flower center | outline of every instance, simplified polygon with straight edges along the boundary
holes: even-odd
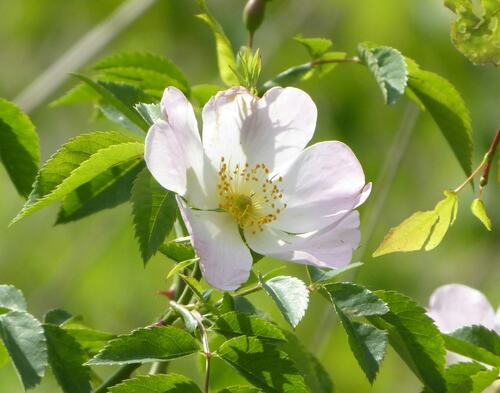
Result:
[[[278,185],[283,181],[282,177],[275,179],[269,177],[270,172],[268,168],[265,164],[258,164],[251,168],[249,164],[242,165],[236,164],[234,168],[230,168],[224,157],[221,157],[218,175],[219,178],[217,188],[219,203],[219,207],[229,213],[234,217],[241,228],[249,228],[254,234],[258,230],[262,231],[264,225],[276,220],[278,215],[288,206],[283,201],[283,195],[281,190]]]

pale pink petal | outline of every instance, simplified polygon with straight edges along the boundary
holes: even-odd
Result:
[[[238,227],[235,221],[229,214],[222,212],[194,210],[189,208],[178,197],[178,203],[185,223],[191,237],[192,243],[200,260],[200,264],[205,280],[214,287],[223,290],[233,290],[237,288],[248,279],[252,264],[252,258],[250,251],[241,238]]]
[[[495,318],[495,330],[500,336],[500,306],[497,310]]]
[[[428,315],[433,319],[440,330],[445,333],[449,333],[464,326],[477,325],[482,325],[490,329],[494,328],[495,314],[493,309],[487,298],[479,291],[470,287],[459,284],[449,284],[436,289],[431,296],[428,308]]]
[[[254,233],[250,230],[245,230],[245,238],[251,249],[261,254],[298,263],[311,264],[319,267],[332,268],[339,268],[348,265],[351,260],[353,251],[358,247],[360,241],[359,222],[359,215],[357,211],[352,211],[340,220],[318,231],[302,235],[293,235],[267,226],[263,227],[263,231]]]
[[[278,216],[276,221],[272,223],[273,227],[290,233],[303,233],[320,229],[340,219],[366,199],[371,187],[365,188],[365,180],[362,168],[358,160],[350,148],[341,142],[329,141],[313,145],[304,150],[293,164],[282,174],[283,182],[281,186],[283,196],[282,201],[288,205]]]

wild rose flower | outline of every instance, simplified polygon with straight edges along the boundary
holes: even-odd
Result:
[[[161,118],[152,125],[146,137],[145,158],[148,168],[159,184],[178,195],[178,204],[198,256],[204,277],[209,284],[223,290],[234,290],[248,279],[252,264],[251,249],[260,254],[291,261],[323,267],[336,268],[347,265],[360,240],[358,211],[353,210],[368,197],[372,185],[366,185],[362,167],[353,152],[344,143],[333,141],[318,143],[306,148],[313,135],[317,117],[317,108],[308,94],[296,88],[272,88],[260,99],[244,88],[236,87],[219,93],[206,104],[202,112],[203,134],[201,139],[192,105],[178,89],[171,87],[165,90],[161,103]]]

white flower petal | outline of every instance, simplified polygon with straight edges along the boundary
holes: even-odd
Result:
[[[157,181],[165,188],[186,197],[191,205],[201,208],[215,208],[218,204],[216,200],[216,170],[210,164],[204,154],[193,109],[191,105],[182,93],[178,89],[171,87],[166,89],[161,102],[162,118],[153,124],[147,134],[145,144],[145,158],[148,168]]]
[[[318,231],[302,235],[292,235],[268,226],[264,227],[262,232],[253,233],[249,230],[245,230],[245,237],[248,244],[253,250],[261,254],[298,263],[311,264],[319,267],[332,268],[339,268],[348,265],[352,257],[353,250],[357,248],[360,242],[359,221],[359,215],[357,211],[352,211],[340,220]]]
[[[252,257],[250,251],[241,238],[236,222],[229,214],[221,212],[195,210],[188,208],[178,197],[178,203],[185,223],[190,234],[192,243],[200,259],[200,263],[205,280],[211,285],[222,290],[233,290],[237,288],[248,279],[252,264]]]
[[[431,296],[428,308],[428,315],[433,319],[440,330],[444,333],[448,333],[462,327],[477,324],[482,325],[490,329],[494,328],[495,318],[495,314],[493,309],[487,298],[479,291],[473,288],[459,284],[449,284],[436,289]]]
[[[497,310],[495,318],[495,328],[494,328],[496,332],[500,335],[500,306]]]
[[[304,150],[293,164],[282,174],[283,180],[281,187],[283,196],[282,201],[288,205],[278,216],[276,221],[272,223],[273,227],[287,232],[302,233],[316,230],[324,227],[338,220],[365,200],[371,187],[365,188],[365,177],[360,163],[350,148],[341,142],[329,141],[313,145]]]

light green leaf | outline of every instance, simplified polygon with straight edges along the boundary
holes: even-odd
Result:
[[[365,44],[358,45],[358,52],[361,60],[373,74],[382,92],[385,102],[389,104],[395,104],[404,93],[407,84],[408,76],[407,67],[403,56],[396,49],[384,46],[376,47],[369,47]]]
[[[293,86],[304,80],[308,74],[312,71],[313,67],[310,63],[291,67],[277,75],[273,78],[264,83],[259,90],[259,95],[263,95],[267,91],[272,88],[278,86],[286,87],[287,86]]]
[[[440,244],[450,226],[452,225],[456,217],[458,199],[454,192],[444,192],[445,199],[439,202],[432,211],[418,212],[415,213],[400,224],[389,231],[382,242],[373,254],[374,257],[396,252],[405,252],[421,250],[425,246],[426,251],[431,250]]]
[[[190,276],[182,275],[184,274],[179,274],[179,276],[188,286],[199,300],[204,301],[203,294],[203,290],[199,281],[198,281],[194,278]]]
[[[262,391],[261,390],[254,387],[246,386],[231,386],[219,391],[218,393],[262,393]]]
[[[26,311],[27,307],[26,301],[21,291],[15,287],[11,285],[0,285],[0,315],[4,312],[11,311]]]
[[[159,104],[153,104],[139,103],[134,106],[135,110],[141,115],[148,125],[152,125],[157,120],[161,119],[161,109]]]
[[[293,38],[301,44],[306,48],[311,58],[316,59],[320,57],[326,53],[330,49],[333,44],[330,39],[322,38],[306,38],[299,35]]]
[[[167,280],[172,277],[179,272],[192,265],[199,260],[197,259],[199,258],[194,258],[188,260],[177,263],[168,273],[166,278]]]
[[[210,98],[214,96],[220,91],[224,90],[224,87],[216,85],[204,84],[192,86],[191,91],[191,97],[194,102],[201,108],[208,102]]]
[[[266,281],[260,280],[261,283],[265,291],[269,294],[276,304],[287,322],[294,328],[296,327],[303,317],[308,306],[309,298],[309,291],[305,283],[296,277],[284,276],[278,276]]]
[[[293,363],[286,354],[268,341],[262,340],[255,337],[240,336],[225,342],[216,352],[218,356],[235,369],[252,384],[268,393],[304,393],[308,392],[304,380],[295,368]]]
[[[51,107],[55,107],[60,106],[71,105],[84,102],[88,102],[99,99],[99,95],[92,88],[87,85],[83,83],[80,83],[72,88],[62,96],[53,101],[48,105]]]
[[[357,284],[344,282],[340,283],[329,284],[324,287],[329,294],[334,305],[348,316],[354,316],[359,317],[363,316],[380,315],[386,314],[389,310],[387,304],[366,288]]]
[[[169,326],[140,329],[134,331],[128,335],[123,335],[111,341],[92,359],[87,363],[88,365],[121,364],[141,363],[159,361],[170,360],[187,356],[200,350],[200,345],[188,332]]]
[[[382,299],[389,306],[390,312],[381,316],[372,316],[367,318],[373,325],[379,329],[388,331],[390,344],[420,380],[436,393],[446,393],[446,385],[444,377],[445,351],[443,338],[431,319],[426,314],[426,310],[418,305],[411,299],[395,291],[377,291],[373,293]]]
[[[109,389],[109,393],[201,393],[200,389],[193,381],[182,375],[170,373],[167,375],[157,375],[139,376],[133,379],[130,379],[120,384],[114,386]]]
[[[488,215],[487,214],[484,203],[481,199],[478,198],[474,199],[471,205],[471,210],[474,215],[475,216],[481,221],[488,231],[492,231],[492,223]]]
[[[28,116],[12,103],[4,99],[0,98],[0,161],[2,161],[10,178],[20,195],[26,198],[29,194],[37,173],[40,159],[39,139],[34,126]]]
[[[0,339],[0,368],[1,368],[6,365],[9,359],[9,355],[2,341]]]
[[[334,389],[333,383],[329,375],[317,358],[313,354],[309,352],[295,335],[288,331],[284,330],[282,331],[286,338],[287,342],[283,344],[280,344],[279,348],[287,354],[294,363],[300,375],[302,375],[306,384],[311,392],[318,393],[333,393]]]
[[[285,337],[280,329],[272,323],[253,315],[235,312],[230,312],[224,314],[217,319],[211,329],[228,337],[240,336],[242,335],[256,337],[263,339],[286,341]]]
[[[227,85],[232,86],[238,85],[238,79],[234,72],[237,68],[236,63],[236,59],[230,42],[224,32],[222,27],[219,23],[210,13],[206,5],[205,0],[198,0],[198,3],[204,14],[196,15],[202,20],[208,24],[214,35],[216,43],[216,49],[220,79]]]
[[[500,30],[499,26],[500,12],[500,5],[497,0],[444,0],[445,5],[455,13],[457,17],[452,25],[451,36],[453,42],[457,49],[471,61],[475,64],[492,64],[496,66],[500,66]]]
[[[356,262],[348,265],[342,268],[334,269],[324,269],[318,268],[312,265],[307,265],[307,270],[312,283],[319,282],[323,283],[332,281],[338,278],[344,274],[363,265],[363,262]]]
[[[434,73],[420,69],[418,65],[412,60],[407,58],[406,61],[409,70],[408,89],[417,97],[419,101],[429,112],[440,129],[454,153],[463,169],[468,176],[471,172],[472,146],[473,146],[471,121],[469,112],[462,97],[452,84],[440,76]]]
[[[338,63],[333,62],[329,63],[326,61],[335,60],[339,60],[347,58],[347,53],[343,52],[330,51],[325,53],[318,59],[316,64],[313,69],[314,72],[305,76],[305,79],[307,79],[311,76],[316,75],[319,77],[323,77],[337,67]],[[324,61],[324,64],[320,63]]]
[[[500,367],[500,338],[497,333],[482,326],[476,325],[461,328],[447,335],[443,335],[446,347],[448,350],[462,355],[483,363],[493,365],[491,366]]]
[[[350,347],[359,365],[365,374],[369,382],[373,384],[385,355],[388,339],[388,334],[385,330],[380,330],[369,325],[350,320],[338,307],[336,307],[338,315],[347,334]]]
[[[126,202],[130,199],[133,182],[139,173],[145,167],[142,161],[134,160],[111,167],[98,175],[90,181],[80,186],[65,197],[57,217],[56,224],[62,224],[84,218],[90,215],[103,210],[113,208],[121,204]]]
[[[110,333],[104,332],[97,330],[91,329],[81,325],[77,325],[72,323],[70,323],[63,325],[64,330],[75,339],[78,343],[84,350],[88,354],[92,356],[98,352],[104,347],[107,342],[117,337],[115,335]]]
[[[193,248],[191,244],[190,237],[185,237],[168,241],[163,244],[159,247],[159,251],[167,257],[178,263],[187,260],[195,258],[195,253]]]
[[[32,192],[22,209],[14,219],[12,224],[52,203],[63,198],[98,175],[114,166],[132,160],[141,159],[144,153],[144,144],[117,132],[96,132],[78,136],[66,144],[51,157],[40,170]]]
[[[39,383],[44,374],[45,368],[48,364],[47,357],[47,347],[43,329],[39,321],[30,314],[19,311],[11,311],[7,313],[0,315],[0,336],[7,350],[14,365],[25,390],[32,388]]]
[[[83,365],[85,358],[83,350],[74,338],[58,326],[48,324],[44,325],[45,336],[47,340],[48,356],[49,364],[59,385],[65,393],[88,393],[92,391],[90,383],[90,368]]]
[[[132,188],[131,199],[133,207],[133,211],[135,234],[139,242],[142,257],[145,264],[155,254],[172,228],[176,218],[177,206],[174,194],[160,186],[152,176],[146,167],[137,177]]]
[[[173,301],[170,301],[170,305],[176,312],[179,316],[181,316],[184,321],[185,326],[186,330],[193,334],[198,326],[198,322],[190,311],[182,305],[177,303]]]

